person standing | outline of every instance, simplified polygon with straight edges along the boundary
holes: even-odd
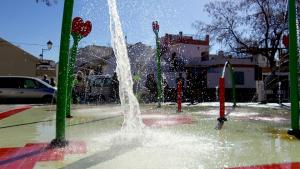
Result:
[[[188,102],[189,100],[191,104],[194,104],[194,100],[193,89],[193,76],[192,78],[191,73],[188,73],[186,79],[186,96],[188,100]]]
[[[169,101],[170,99],[170,93],[169,95],[170,91],[169,93],[170,89],[166,79],[163,79],[163,85],[164,97],[164,101]]]
[[[113,101],[118,102],[119,102],[119,82],[117,77],[117,73],[115,72],[112,78],[111,90],[112,90]]]
[[[145,86],[148,90],[149,94],[149,98],[150,96],[149,101],[151,102],[155,102],[157,97],[157,84],[154,77],[154,74],[150,74],[147,76],[147,80]]]
[[[47,76],[46,73],[43,77],[42,81],[43,81],[48,84],[49,84],[49,81]]]
[[[195,100],[198,102],[201,102],[201,98],[200,98],[201,96],[200,89],[203,90],[201,87],[201,80],[199,76],[199,74],[195,74],[194,78],[193,76],[192,92],[193,90],[192,95],[194,96],[192,96],[194,99]]]
[[[50,84],[52,87],[56,87],[56,83],[53,77],[50,79]]]
[[[180,72],[178,76],[180,76],[176,79],[176,83],[177,85],[179,80],[180,82],[181,80],[183,88],[185,85],[185,79],[183,77],[182,73]]]
[[[77,73],[76,79],[74,83],[75,84],[74,87],[74,93],[75,91],[74,99],[78,101],[75,101],[75,103],[79,101],[79,103],[83,103],[85,95],[86,84],[83,72],[79,71]]]
[[[185,97],[186,92],[185,91],[185,79],[183,77],[181,72],[180,71],[179,76],[180,77],[176,78],[176,83],[177,85],[179,81],[181,81],[182,91],[183,94],[182,95],[183,100]]]

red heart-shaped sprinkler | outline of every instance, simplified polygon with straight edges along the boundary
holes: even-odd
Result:
[[[82,18],[78,17],[75,17],[72,22],[72,33],[76,34],[80,34],[81,27],[84,23]]]
[[[72,26],[72,33],[74,34],[83,35],[81,36],[85,37],[90,33],[92,29],[92,25],[90,21],[88,21],[84,22],[82,18],[78,17],[76,17],[73,19]]]
[[[90,33],[92,29],[92,25],[90,21],[87,21],[82,25],[80,34],[84,37],[85,37]]]

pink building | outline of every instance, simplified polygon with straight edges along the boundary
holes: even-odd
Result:
[[[180,33],[175,35],[171,34],[167,34],[160,39],[162,50],[162,66],[163,74],[167,81],[170,87],[175,88],[176,83],[176,79],[180,72],[185,79],[188,71],[189,72],[196,74],[202,71],[198,70],[194,70],[201,62],[209,59],[209,38],[208,34],[204,39],[197,38],[190,35],[184,35],[181,31]]]

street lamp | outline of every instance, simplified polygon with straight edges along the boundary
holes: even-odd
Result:
[[[157,49],[156,53],[157,65],[157,78],[158,84],[157,82],[158,96],[158,107],[161,107],[162,97],[162,83],[161,66],[161,61],[160,57],[161,57],[160,47],[159,34],[158,36],[159,32],[159,26],[158,21],[153,21],[152,23],[152,27],[154,34],[155,32],[156,40],[156,45]]]
[[[47,49],[42,49],[42,53],[40,55],[41,60],[43,60],[43,55],[44,51],[48,51],[52,49],[53,43],[49,40],[47,43]]]

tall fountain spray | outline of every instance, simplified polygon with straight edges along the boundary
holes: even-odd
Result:
[[[117,64],[116,71],[118,76],[119,84],[119,94],[124,116],[124,120],[123,124],[122,129],[126,131],[131,130],[135,131],[138,129],[142,129],[143,125],[141,118],[141,114],[138,101],[133,92],[133,83],[130,65],[127,48],[125,41],[124,35],[123,33],[119,15],[118,14],[116,0],[108,0],[109,11],[110,17],[110,25],[111,39],[112,45],[116,59]]]

